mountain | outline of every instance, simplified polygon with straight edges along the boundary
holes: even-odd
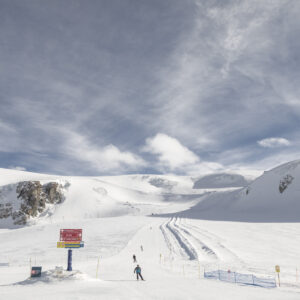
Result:
[[[132,215],[148,215],[179,211],[189,207],[197,202],[204,192],[193,189],[193,181],[191,177],[185,176],[149,175],[135,175],[88,177],[60,176],[32,173],[12,170],[0,169],[0,228],[8,228],[41,222],[65,220],[74,220],[109,217]]]
[[[268,171],[250,183],[245,177],[235,174],[215,174],[204,176],[195,181],[192,177],[186,176],[158,175],[133,175],[90,177],[59,176],[0,169],[0,228],[7,228],[40,222],[44,222],[64,220],[77,220],[131,215],[137,216],[154,215],[182,215],[191,218],[217,220],[267,222],[288,222],[300,220],[300,188],[300,160],[287,163]]]
[[[192,218],[217,220],[240,221],[271,222],[287,222],[300,221],[300,160],[296,160],[279,166],[271,170],[266,172],[251,183],[246,187],[233,191],[217,192],[204,195],[201,201],[188,210],[180,213]]]
[[[251,181],[246,179],[244,176],[237,174],[219,173],[221,174],[212,174],[204,176],[196,180],[193,187],[195,189],[207,189],[218,188],[239,187],[244,187],[248,185]]]

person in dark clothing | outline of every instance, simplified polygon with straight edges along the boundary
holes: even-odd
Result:
[[[135,254],[133,256],[133,262],[136,263],[137,262]]]
[[[144,280],[141,274],[141,268],[138,264],[137,266],[134,270],[134,274],[135,272],[137,276],[137,280],[139,280],[139,278],[144,281]]]

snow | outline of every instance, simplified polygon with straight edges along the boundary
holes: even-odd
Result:
[[[235,220],[235,213],[247,206],[252,217],[261,207],[261,200],[264,206],[275,200],[276,208],[281,207],[276,201],[283,196],[287,205],[298,205],[292,198],[296,196],[299,177],[299,168],[296,162],[266,173],[251,184],[249,193],[245,195],[246,188],[236,190],[208,191],[204,189],[193,189],[193,179],[185,176],[159,175],[137,175],[102,177],[64,177],[0,169],[0,185],[4,186],[26,180],[40,180],[44,183],[51,181],[69,183],[63,203],[49,208],[49,213],[32,220],[28,226],[17,228],[10,225],[5,228],[5,221],[1,220],[0,293],[2,299],[187,299],[300,299],[300,283],[297,279],[297,268],[299,271],[300,222],[243,222]],[[275,265],[281,265],[281,287],[270,289],[205,279],[203,275],[204,270],[209,271],[220,269],[255,275],[262,278],[275,276]],[[73,249],[73,272],[65,271],[58,276],[54,269],[59,265],[66,269],[67,259],[67,250],[57,248],[56,244],[59,238],[59,231],[63,228],[83,228],[84,248]],[[289,173],[295,178],[281,195],[278,189],[279,180]],[[133,253],[136,255],[146,281],[137,281],[133,272],[136,265],[132,260]],[[30,265],[42,266],[42,277],[37,279],[29,279]],[[220,217],[222,210],[229,219],[225,221]],[[255,201],[251,204],[243,204],[248,201]],[[98,260],[99,264],[98,275],[96,279]],[[230,213],[226,213],[228,203]],[[271,213],[277,216],[275,209]],[[262,197],[259,190],[264,192]],[[18,201],[12,197],[11,201]]]
[[[214,220],[239,221],[258,222],[300,222],[300,217],[299,213],[300,209],[299,193],[300,179],[300,161],[293,161],[266,172],[243,189],[220,191],[215,190],[213,193],[203,195],[200,201],[193,207],[185,211],[180,214],[190,218]],[[287,182],[286,187],[282,193],[279,188],[282,182]],[[292,180],[287,180],[287,178],[292,178]]]
[[[212,174],[204,176],[200,178],[195,181],[194,186],[195,189],[206,188],[217,188],[236,187],[242,187],[247,186],[250,182],[250,180],[248,180],[243,176],[239,174],[233,174],[222,173],[218,174]]]

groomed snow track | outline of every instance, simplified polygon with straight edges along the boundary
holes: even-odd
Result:
[[[170,252],[171,253],[185,259],[192,260],[196,260],[207,263],[213,263],[226,262],[234,263],[234,265],[241,267],[245,267],[245,265],[239,257],[221,243],[221,238],[198,227],[187,223],[185,219],[175,217],[170,219],[161,225],[160,228]]]

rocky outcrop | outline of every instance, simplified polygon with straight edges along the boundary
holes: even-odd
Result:
[[[12,215],[12,207],[11,203],[7,203],[3,204],[0,203],[0,218],[6,218]]]
[[[12,217],[13,223],[17,225],[25,225],[28,219],[32,217],[36,217],[45,211],[47,204],[60,204],[64,199],[63,188],[65,187],[56,182],[50,182],[43,185],[40,181],[24,181],[12,186],[13,185],[3,187],[1,195],[0,212],[0,219]],[[7,192],[14,192],[17,196],[17,200],[13,201],[11,195]]]
[[[150,184],[158,188],[172,189],[173,187],[177,185],[177,182],[168,180],[167,179],[159,178],[151,178],[149,181]]]
[[[288,174],[284,177],[284,178],[280,180],[279,187],[279,192],[281,193],[285,192],[284,191],[288,186],[289,185],[291,184],[294,178],[294,177]]]

